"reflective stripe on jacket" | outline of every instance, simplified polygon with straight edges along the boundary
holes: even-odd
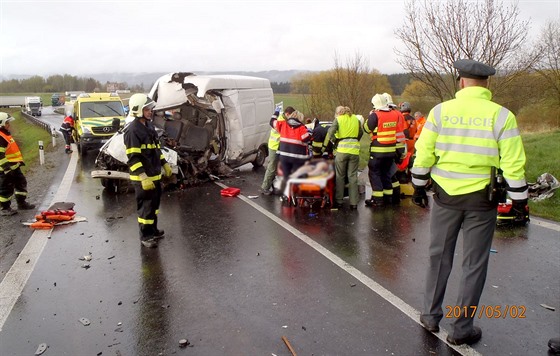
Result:
[[[3,127],[0,131],[0,135],[3,139],[0,145],[0,172],[9,172],[19,167],[21,162],[23,162],[23,157],[19,148],[17,144],[13,138],[8,131]]]
[[[139,175],[145,173],[151,180],[156,181],[161,179],[161,166],[166,163],[165,159],[160,149],[160,145],[155,130],[148,121],[145,126],[137,117],[126,128],[124,134],[124,141],[126,148],[126,152],[128,159],[128,164],[130,171],[130,179],[133,181],[140,181]]]
[[[501,168],[505,179],[509,186],[508,191],[511,199],[527,199],[527,187],[524,168],[526,159],[515,116],[507,109],[491,101],[492,94],[488,89],[476,86],[462,89],[456,93],[456,98],[439,104],[431,110],[416,145],[416,156],[412,170],[414,184],[421,186],[425,184],[430,176],[448,195],[457,195],[466,194],[482,190],[489,184],[491,167]]]
[[[329,131],[329,136],[332,138],[333,134],[337,141],[337,153],[343,153],[355,155],[359,155],[360,151],[360,144],[359,140],[362,136],[363,132],[360,126],[360,122],[356,116],[356,115],[343,114],[335,118]]]
[[[368,119],[364,124],[364,131],[370,134],[372,140],[370,148],[371,153],[378,157],[383,157],[394,156],[394,155],[398,148],[404,150],[405,144],[405,137],[403,132],[404,128],[404,119],[401,113],[395,110],[385,111],[378,110],[370,113]]]
[[[281,156],[297,158],[298,159],[308,159],[309,157],[308,146],[307,141],[309,141],[311,136],[305,125],[302,124],[296,127],[290,126],[287,121],[276,119],[272,119],[271,124],[280,134],[280,142],[278,152]]]

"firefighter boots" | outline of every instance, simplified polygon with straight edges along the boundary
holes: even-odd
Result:
[[[400,186],[398,187],[393,188],[392,201],[390,202],[394,205],[399,205],[401,200],[401,190]]]
[[[6,202],[8,203],[2,203],[1,205],[0,216],[9,216],[13,215],[17,213],[17,211],[13,209],[11,209],[10,202]]]
[[[381,207],[385,205],[384,202],[383,198],[379,197],[371,197],[371,199],[369,199],[365,200],[365,205],[371,207]]]
[[[25,197],[21,198],[18,197],[17,202],[18,210],[30,210],[35,209],[36,206],[33,204],[28,203],[25,199]]]

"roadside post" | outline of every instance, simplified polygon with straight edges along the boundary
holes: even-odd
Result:
[[[43,141],[38,141],[39,149],[40,166],[44,164],[44,146]]]
[[[56,141],[57,133],[54,127],[51,127],[52,137],[52,143],[53,147],[56,147]]]

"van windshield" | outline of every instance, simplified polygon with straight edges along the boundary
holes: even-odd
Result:
[[[123,106],[121,102],[115,101],[107,101],[105,102],[85,102],[80,104],[80,116],[86,118],[98,117],[121,116],[125,116]]]

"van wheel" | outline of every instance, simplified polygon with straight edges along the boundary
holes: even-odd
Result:
[[[255,168],[257,168],[263,166],[268,152],[265,148],[265,147],[262,146],[258,149],[255,160],[252,163]]]

